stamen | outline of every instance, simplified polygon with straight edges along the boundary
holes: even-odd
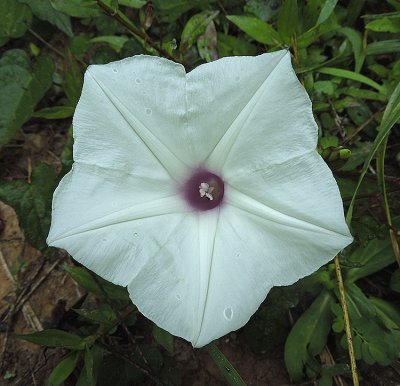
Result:
[[[209,199],[209,200],[213,200],[213,196],[211,194],[214,189],[214,187],[210,187],[208,183],[204,182],[201,182],[199,186],[199,192],[201,197],[205,197]]]
[[[184,183],[181,190],[186,201],[193,209],[203,211],[212,209],[217,207],[222,203],[224,195],[224,182],[219,176],[205,169],[198,168],[200,169],[195,170]]]

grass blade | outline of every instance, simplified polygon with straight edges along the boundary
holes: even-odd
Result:
[[[377,151],[387,136],[389,135],[390,131],[394,125],[400,118],[400,82],[399,82],[392,94],[386,107],[380,126],[379,132],[370,151],[367,156],[363,165],[359,179],[350,204],[347,212],[346,219],[347,224],[350,225],[352,219],[354,206],[356,197],[359,189],[370,164]]]
[[[317,70],[319,73],[326,74],[339,77],[353,80],[357,82],[363,83],[372,87],[382,93],[386,93],[384,87],[380,85],[376,82],[365,76],[355,72],[347,70],[336,68],[324,67]]]
[[[233,366],[224,355],[218,348],[214,343],[209,343],[206,347],[210,355],[219,368],[222,373],[227,381],[228,381],[230,385],[235,386],[246,386],[246,384]]]

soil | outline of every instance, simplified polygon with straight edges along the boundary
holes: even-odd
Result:
[[[12,208],[0,202],[0,217],[4,228],[0,236],[0,309],[2,320],[0,327],[0,344],[3,360],[1,385],[44,385],[49,374],[67,351],[60,349],[47,349],[17,338],[18,334],[28,334],[46,328],[55,328],[65,313],[85,296],[85,290],[79,287],[69,276],[63,267],[64,264],[73,264],[67,255],[48,261],[26,241],[19,227],[16,215]],[[245,345],[241,344],[237,334],[233,333],[229,338],[221,338],[217,343],[219,348],[227,357],[250,386],[266,385],[281,386],[289,384],[282,357],[282,352],[277,352],[268,358],[257,358]],[[173,356],[178,367],[183,373],[183,385],[227,385],[220,371],[205,349],[193,349],[186,341],[176,338]],[[22,305],[17,300],[23,291],[32,293],[24,303],[19,312],[15,310],[15,304]],[[40,279],[42,283],[35,289],[33,288]]]

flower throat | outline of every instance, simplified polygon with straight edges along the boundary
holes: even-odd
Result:
[[[224,194],[224,182],[219,176],[204,169],[199,169],[195,171],[185,183],[183,189],[184,197],[190,206],[195,210],[204,211],[212,209],[218,206],[222,203]]]

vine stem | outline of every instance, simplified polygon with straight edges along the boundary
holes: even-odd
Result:
[[[138,37],[146,43],[164,57],[179,63],[185,64],[177,58],[173,56],[159,45],[155,44],[150,37],[146,32],[142,31],[133,24],[122,12],[113,10],[111,7],[106,4],[101,0],[96,0],[98,6],[106,13],[115,20],[122,25],[130,32],[136,37]]]
[[[359,381],[355,356],[351,328],[350,321],[347,304],[345,291],[343,281],[340,265],[339,256],[335,255],[334,261],[336,272],[340,297],[340,301],[343,312],[345,328],[348,346],[348,350],[350,359],[351,369],[353,381],[353,386],[359,386]]]

